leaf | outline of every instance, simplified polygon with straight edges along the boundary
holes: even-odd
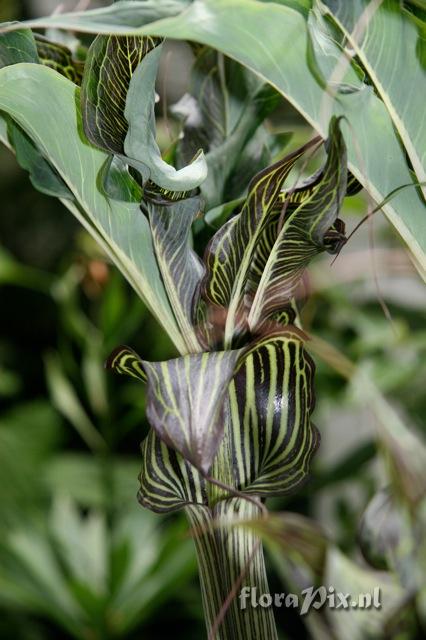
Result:
[[[141,359],[128,348],[124,347],[113,352],[105,365],[119,373],[128,373],[134,377],[147,380],[147,417],[150,423],[164,443],[182,454],[186,461],[191,463],[204,474],[208,472],[223,436],[223,406],[228,385],[242,350],[237,350],[194,354],[163,362],[148,362]],[[205,390],[210,390],[207,399]]]
[[[300,486],[307,478],[311,459],[319,445],[319,433],[309,420],[315,404],[313,383],[314,363],[305,350],[299,334],[294,329],[284,334],[267,337],[254,344],[240,361],[229,386],[225,436],[211,472],[212,477],[222,468],[230,468],[230,477],[227,483],[247,494],[265,496],[284,495]]]
[[[326,616],[332,627],[332,631],[336,636],[338,640],[365,640],[365,638],[378,638],[386,627],[386,623],[401,604],[404,592],[394,578],[382,573],[369,570],[359,566],[343,554],[338,548],[333,546],[328,550],[325,574],[322,583],[327,590],[332,586],[335,593],[350,594],[350,597],[355,596],[357,603],[364,598],[363,594],[370,595],[371,601],[374,592],[380,593],[380,607],[352,607],[348,602],[348,608],[326,608]]]
[[[142,469],[139,477],[140,483],[140,489],[138,493],[138,501],[145,507],[157,513],[168,513],[181,508],[190,504],[203,505],[207,506],[208,502],[204,479],[198,470],[194,467],[180,454],[176,451],[167,447],[165,443],[159,438],[153,428],[142,443]]]
[[[53,502],[52,509],[49,519],[50,528],[66,570],[72,577],[75,582],[85,586],[94,596],[103,597],[108,577],[108,547],[106,519],[105,513],[93,511],[83,518],[77,504],[71,498],[57,496]]]
[[[297,513],[283,512],[279,513],[271,513],[260,519],[248,520],[235,525],[252,529],[256,534],[261,536],[266,542],[275,547],[286,560],[297,566],[299,571],[306,566],[313,572],[314,576],[321,577],[324,571],[327,547],[329,542],[325,533],[319,525],[314,521]]]
[[[407,551],[411,551],[411,546],[409,524],[406,511],[395,500],[390,490],[386,488],[381,490],[374,495],[363,514],[358,529],[358,541],[364,557],[371,566],[380,570],[385,570],[391,568],[396,556],[404,547]]]
[[[201,203],[200,198],[191,198],[172,204],[159,206],[148,202],[143,206],[147,209],[157,261],[162,275],[164,284],[171,304],[183,339],[188,348],[188,352],[193,353],[201,350],[193,327],[194,309],[194,300],[204,273],[204,266],[190,245],[192,223],[200,211]]]
[[[425,70],[419,62],[416,49],[417,39],[416,26],[402,10],[398,0],[385,0],[377,5],[377,11],[372,11],[369,17],[368,27],[358,40],[353,34],[356,24],[365,20],[367,3],[363,0],[359,0],[349,3],[338,0],[323,0],[322,6],[335,20],[356,52],[377,89],[402,140],[416,174],[418,182],[426,182],[426,130],[418,116],[423,112],[424,96],[426,89],[426,77]],[[383,51],[392,51],[392,55],[383,55]],[[426,187],[422,191],[426,198]]]
[[[391,404],[380,392],[367,368],[362,368],[357,370],[352,382],[357,397],[362,400],[363,404],[370,403],[378,419],[378,439],[389,479],[396,495],[413,508],[419,505],[426,496],[426,477],[424,471],[426,467],[426,447],[413,431],[407,427],[398,413]]]
[[[148,379],[147,406],[146,414],[149,421],[166,444],[176,449],[190,462],[204,473],[208,472],[221,440],[224,428],[222,410],[228,384],[238,359],[241,355],[241,350],[227,351],[190,355],[163,363],[143,363]],[[206,388],[210,393],[206,399]]]
[[[84,130],[87,137],[93,144],[106,151],[118,154],[124,154],[124,143],[128,129],[128,123],[125,117],[126,100],[130,81],[137,67],[146,54],[159,44],[159,40],[148,37],[106,36],[98,35],[89,48],[83,78],[81,97]]]
[[[288,217],[279,233],[270,253],[253,300],[248,317],[248,323],[251,331],[255,332],[261,323],[289,304],[302,277],[305,268],[313,257],[326,249],[334,251],[335,244],[333,236],[325,235],[335,223],[346,192],[347,174],[346,149],[337,118],[330,121],[330,132],[328,144],[328,157],[319,183],[308,198]],[[341,229],[337,228],[335,232],[338,240],[341,235]]]
[[[201,149],[189,165],[177,170],[163,160],[156,139],[155,114],[154,110],[155,98],[155,84],[162,48],[160,44],[148,53],[136,70],[131,80],[126,102],[125,117],[129,124],[128,132],[125,139],[124,148],[127,162],[141,173],[144,184],[148,179],[162,188],[174,191],[188,191],[199,187],[207,175],[207,165]]]
[[[78,88],[62,76],[41,65],[20,64],[0,69],[0,109],[8,113],[22,128],[60,176],[72,194],[76,202],[64,201],[66,205],[107,252],[137,292],[148,305],[165,328],[180,351],[185,352],[185,347],[178,331],[172,310],[168,301],[154,255],[148,222],[139,210],[139,202],[121,203],[107,199],[96,187],[99,173],[107,159],[107,154],[90,146],[82,135],[80,114],[75,101]],[[67,132],[67,145],[63,144],[63,131]]]
[[[20,29],[9,33],[0,33],[0,68],[22,62],[29,62],[38,63],[39,61],[34,34],[28,29]]]
[[[65,183],[52,166],[46,160],[28,136],[13,120],[9,120],[8,125],[8,139],[13,148],[19,165],[30,174],[30,179],[34,187],[41,192],[51,196],[73,200],[73,195]]]
[[[249,186],[248,195],[240,214],[228,221],[215,235],[207,246],[204,259],[206,266],[206,275],[202,284],[202,297],[209,304],[226,310],[226,322],[224,334],[224,346],[230,346],[237,333],[244,330],[244,315],[242,309],[244,291],[254,252],[268,220],[268,216],[282,187],[283,182],[298,158],[317,141],[314,140],[256,175]]]
[[[32,28],[47,27],[53,29],[64,28],[63,15],[66,15],[67,30],[91,33],[102,33],[110,36],[112,29],[116,34],[127,35],[130,30],[139,28],[143,25],[166,17],[176,15],[188,7],[192,0],[142,0],[121,0],[103,8],[83,11],[74,11],[67,14],[53,14],[47,18],[40,18],[29,21]],[[13,23],[5,23],[12,28]],[[117,30],[118,24],[122,25]]]
[[[127,202],[141,202],[143,195],[143,190],[134,178],[130,174],[124,160],[118,156],[111,155],[105,162],[99,173],[99,183],[106,196],[112,199]]]
[[[78,621],[80,614],[80,607],[73,597],[61,568],[58,564],[54,550],[50,544],[48,538],[35,531],[30,531],[24,528],[11,532],[9,546],[12,553],[18,560],[20,566],[18,576],[24,575],[27,580],[23,581],[25,591],[30,593],[30,608],[46,613],[48,607],[52,612],[53,618],[59,621],[65,628],[73,633],[78,633]],[[12,585],[16,580],[16,573],[12,578]]]
[[[103,451],[106,446],[104,439],[91,421],[83,407],[74,389],[62,370],[60,363],[58,358],[52,355],[46,358],[46,372],[47,382],[52,402],[55,407],[73,426],[87,445],[92,449],[96,451]]]
[[[302,203],[307,201],[321,183],[324,173],[324,167],[298,186],[280,192],[268,216],[267,222],[255,249],[245,288],[246,305],[249,309],[252,304],[270,256],[281,230]],[[295,315],[291,308],[290,300],[283,300],[279,309],[272,317],[276,321],[286,324],[293,323]],[[341,221],[337,221],[326,233],[325,245],[332,247],[330,243],[335,233],[340,240],[342,236],[336,226],[340,227]],[[295,288],[300,284],[296,279]],[[285,236],[283,242],[287,241]]]
[[[219,205],[224,201],[241,196],[247,184],[260,169],[270,162],[270,155],[265,153],[265,140],[271,138],[262,123],[265,118],[277,105],[280,96],[275,90],[268,86],[237,62],[208,47],[194,47],[196,55],[196,59],[192,69],[189,92],[171,109],[172,113],[184,121],[182,136],[177,146],[176,154],[178,166],[189,162],[199,148],[204,148],[208,169],[208,175],[201,188],[208,208]],[[253,150],[248,153],[249,147]]]
[[[30,26],[53,26],[80,30],[145,34],[201,42],[219,50],[248,67],[279,90],[300,112],[313,127],[324,137],[326,124],[322,118],[323,91],[310,71],[306,54],[308,41],[305,18],[302,14],[280,3],[260,3],[254,0],[196,0],[177,16],[148,25],[147,14],[141,7],[139,15],[135,10],[131,27],[120,2],[106,10],[85,14],[64,14],[29,23]],[[350,170],[377,202],[383,201],[389,193],[399,186],[412,182],[404,151],[400,147],[392,122],[386,107],[376,95],[372,87],[364,85],[359,91],[339,95],[333,102],[334,114],[346,116],[351,128],[344,131]],[[420,272],[426,276],[426,228],[424,224],[425,206],[414,189],[406,189],[383,207],[383,211],[410,247]],[[330,55],[334,43],[329,43],[328,50],[319,55],[326,57]],[[338,58],[341,52],[337,49],[332,58]],[[398,47],[403,46],[403,39],[398,41]],[[413,122],[419,122],[415,113]],[[268,34],[267,43],[263,34]],[[317,61],[322,65],[317,52]]]
[[[84,62],[74,59],[73,55],[69,48],[62,44],[53,42],[46,38],[37,34],[35,37],[36,46],[39,60],[40,63],[56,71],[67,78],[75,84],[80,85],[83,77]]]

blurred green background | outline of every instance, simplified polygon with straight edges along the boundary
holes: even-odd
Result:
[[[126,283],[60,202],[36,192],[10,152],[0,148],[0,638],[19,640],[140,638],[202,638],[204,629],[194,551],[183,516],[161,517],[142,509],[136,502],[139,445],[146,433],[144,386],[105,374],[102,363],[113,347],[126,342],[150,361],[174,356],[173,346]],[[403,247],[380,213],[375,215],[374,226],[364,225],[332,266],[330,257],[318,259],[310,273],[311,296],[304,310],[304,328],[333,345],[369,373],[413,431],[424,437],[426,362],[425,291]],[[345,553],[362,562],[357,544],[357,525],[372,495],[387,482],[377,451],[375,418],[351,385],[326,362],[317,359],[317,407],[314,419],[322,434],[322,445],[315,462],[312,480],[298,496],[274,501],[272,508],[294,511],[318,520]],[[20,19],[50,12],[58,3],[0,0],[0,20]],[[290,108],[283,104],[270,125],[282,131],[297,130],[291,145],[311,134]],[[310,633],[294,611],[277,611],[277,624],[287,638],[308,638]],[[344,219],[351,230],[367,210],[364,193],[347,200]],[[171,103],[185,88],[184,49],[178,67],[169,77],[181,79],[167,90]],[[270,557],[270,590],[281,592],[287,588]],[[392,319],[384,315],[383,303],[387,305]]]

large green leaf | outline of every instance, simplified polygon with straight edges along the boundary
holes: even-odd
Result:
[[[139,203],[109,201],[96,187],[99,173],[107,158],[106,154],[89,145],[82,134],[80,113],[78,107],[78,87],[52,70],[40,65],[18,64],[0,70],[0,109],[9,114],[22,128],[61,177],[76,201],[63,201],[66,205],[102,245],[138,293],[144,299],[166,329],[180,351],[185,354],[186,349],[179,332],[163,285],[153,251],[151,236],[148,222],[139,209]],[[62,141],[64,132],[67,131],[66,144]]]
[[[345,34],[371,78],[386,106],[405,147],[419,182],[426,182],[426,129],[423,116],[426,90],[426,69],[419,56],[418,40],[423,36],[417,34],[416,24],[410,19],[408,14],[402,11],[399,0],[383,0],[369,18],[368,27],[358,39],[354,34],[355,26],[366,18],[366,10],[369,3],[365,0],[355,0],[349,3],[342,0],[324,0],[318,4],[327,8]],[[426,198],[426,185],[422,190]]]
[[[109,13],[104,10],[83,15],[64,14],[32,22],[33,26],[54,26],[79,30],[154,35],[202,42],[223,52],[246,65],[278,89],[325,138],[327,123],[323,121],[323,107],[324,93],[321,85],[311,72],[307,54],[309,43],[304,15],[281,3],[261,3],[255,0],[196,0],[178,16],[147,24],[149,19],[140,2],[140,12],[135,8],[130,28],[128,15],[118,3],[109,8]],[[335,115],[346,114],[350,127],[344,127],[350,169],[377,202],[381,202],[395,188],[412,182],[410,172],[393,127],[393,123],[385,104],[376,96],[373,87],[363,84],[360,89],[347,93],[338,93],[332,105]],[[426,272],[426,233],[424,204],[414,189],[405,189],[384,205],[383,210],[408,244],[422,273]],[[324,59],[340,60],[340,48],[331,42],[327,48],[315,52],[321,69]],[[417,129],[421,129],[421,121],[416,117]]]

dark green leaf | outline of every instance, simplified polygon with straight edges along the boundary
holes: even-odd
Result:
[[[18,163],[25,170],[29,172],[31,181],[34,187],[43,193],[53,196],[74,200],[74,196],[55,169],[49,164],[30,138],[13,120],[8,119],[8,139],[15,152]]]
[[[97,146],[107,151],[122,155],[124,151],[124,143],[129,126],[125,116],[126,100],[130,82],[134,72],[145,55],[152,49],[159,44],[159,40],[148,37],[106,36],[98,35],[89,49],[84,71],[81,94],[81,99],[84,131],[88,139]]]
[[[51,41],[43,36],[36,35],[35,38],[38,56],[40,63],[51,68],[67,78],[75,84],[80,85],[82,81],[84,65],[84,63],[75,59],[69,49],[65,45]]]
[[[200,352],[200,345],[195,334],[193,326],[194,312],[194,300],[204,273],[203,264],[190,246],[191,232],[191,227],[195,217],[199,214],[201,203],[199,198],[192,198],[165,205],[157,205],[148,201],[142,206],[147,209],[157,260],[168,296],[170,302],[183,339],[190,353]]]
[[[284,334],[268,337],[256,343],[240,361],[229,387],[226,418],[227,424],[225,435],[211,471],[213,477],[222,468],[228,468],[230,476],[227,483],[249,494],[265,496],[283,495],[294,490],[307,479],[311,460],[319,444],[319,433],[309,420],[315,404],[313,383],[314,363],[304,349],[300,336],[295,329]]]
[[[314,140],[293,153],[257,174],[250,184],[248,196],[240,214],[228,221],[214,236],[206,249],[205,260],[207,271],[202,287],[202,296],[207,303],[226,312],[226,322],[224,334],[225,345],[229,346],[237,333],[243,331],[245,323],[244,292],[254,253],[267,223],[269,214],[278,196],[284,181],[296,161],[304,152],[318,141]]]
[[[165,443],[159,438],[153,428],[142,444],[142,470],[139,477],[141,487],[138,493],[138,500],[145,507],[159,513],[163,512],[167,513],[181,508],[189,504],[206,505],[208,504],[205,482],[199,471],[188,462],[176,451],[167,447]]]
[[[21,29],[13,32],[0,33],[0,68],[22,62],[28,62],[39,63],[35,39],[30,29]]]
[[[98,177],[100,184],[100,189],[111,199],[127,202],[139,202],[142,200],[143,192],[142,188],[130,174],[124,160],[120,157],[111,155],[106,161],[99,172]]]
[[[148,362],[140,359],[126,347],[113,353],[106,365],[120,373],[128,373],[134,377],[147,378],[147,416],[150,423],[164,443],[181,453],[186,460],[206,474],[209,469],[222,439],[224,430],[223,407],[228,385],[242,351],[238,350],[197,354],[157,363]],[[210,392],[206,399],[206,388]]]
[[[255,331],[262,322],[287,305],[291,300],[307,265],[314,256],[327,249],[334,251],[340,244],[343,238],[340,224],[330,232],[330,228],[335,224],[344,197],[346,193],[347,173],[346,147],[339,126],[338,120],[334,118],[330,123],[330,132],[328,141],[327,160],[319,183],[308,198],[285,221],[269,256],[249,312],[248,321],[251,330]]]

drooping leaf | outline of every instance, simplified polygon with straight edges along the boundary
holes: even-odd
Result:
[[[200,209],[201,203],[200,198],[195,197],[166,205],[158,205],[148,202],[144,203],[143,207],[147,209],[157,261],[162,275],[163,281],[183,339],[190,354],[201,350],[193,327],[194,311],[194,301],[204,272],[204,268],[201,261],[191,247],[190,242],[192,224]]]
[[[225,224],[215,235],[210,242],[205,252],[206,275],[202,285],[202,297],[209,304],[226,310],[225,345],[230,345],[237,332],[243,330],[245,320],[243,295],[255,249],[268,221],[268,216],[282,187],[283,182],[297,159],[318,141],[314,140],[257,174],[250,184],[246,201],[240,213]]]
[[[40,63],[51,68],[67,78],[77,85],[81,85],[83,75],[84,63],[74,58],[72,52],[65,45],[51,41],[43,36],[36,35],[35,39],[37,51]]]
[[[179,350],[185,354],[186,348],[181,339],[160,275],[153,251],[149,224],[139,210],[139,202],[124,203],[106,199],[96,186],[99,173],[107,158],[105,153],[90,146],[82,135],[80,113],[76,106],[75,98],[78,88],[67,79],[42,65],[30,64],[17,64],[0,70],[0,109],[9,114],[22,128],[58,173],[74,197],[76,204],[66,200],[66,205],[107,252],[140,296],[144,299],[166,329]],[[63,131],[67,132],[66,144],[63,143]]]
[[[8,123],[8,139],[13,148],[19,165],[30,174],[30,179],[34,187],[45,194],[62,198],[73,200],[73,195],[63,180],[57,172],[45,159],[41,153],[36,147],[28,136],[11,118]]]
[[[149,179],[161,188],[176,191],[188,191],[199,187],[207,176],[207,167],[203,152],[199,151],[190,164],[177,170],[162,159],[156,139],[156,128],[154,107],[155,103],[155,84],[162,46],[158,45],[145,56],[133,75],[130,83],[126,101],[125,117],[129,125],[124,144],[124,149],[127,162],[141,173],[144,184]]]
[[[148,37],[106,36],[98,35],[93,42],[89,49],[84,72],[81,94],[81,99],[84,131],[88,139],[94,144],[104,150],[119,154],[124,154],[124,143],[129,126],[125,116],[126,100],[130,81],[137,67],[145,55],[159,44],[160,40]]]
[[[277,88],[324,137],[326,133],[322,110],[324,97],[322,88],[310,71],[306,55],[308,44],[305,16],[284,4],[275,2],[261,3],[254,0],[196,0],[179,15],[149,25],[144,3],[139,3],[139,13],[134,10],[130,28],[128,15],[119,2],[106,10],[84,14],[65,14],[43,19],[31,24],[39,26],[49,25],[80,30],[145,34],[189,40],[203,43],[219,50],[250,68]],[[384,104],[375,94],[373,88],[364,84],[359,91],[339,95],[332,105],[335,115],[345,114],[352,127],[345,134],[348,151],[349,166],[352,172],[377,202],[382,202],[391,191],[412,181],[405,157],[394,130],[392,120]],[[383,211],[410,247],[420,272],[426,274],[426,235],[424,223],[424,204],[414,189],[406,189],[383,206]],[[333,53],[333,43],[329,43],[327,50],[317,52],[317,56],[340,58],[339,48]],[[420,109],[413,116],[414,127],[420,130],[419,117]],[[383,39],[383,34],[369,29],[370,38]],[[404,47],[405,37],[398,40],[398,46]],[[403,62],[401,68],[395,76],[404,75]],[[415,44],[419,40],[414,32]],[[175,3],[176,14],[180,10]],[[264,34],[268,34],[267,43]],[[404,56],[397,59],[403,61]]]
[[[142,444],[142,469],[139,477],[140,487],[138,494],[138,500],[144,507],[159,513],[167,513],[181,508],[189,504],[202,505],[208,505],[205,481],[198,470],[187,461],[181,454],[167,446],[152,429]]]
[[[108,361],[106,366],[122,373],[128,373],[134,377],[147,378],[147,415],[149,422],[164,443],[182,454],[184,458],[203,473],[207,473],[223,437],[224,425],[223,407],[228,385],[242,351],[238,350],[195,354],[163,362],[149,362],[138,358],[129,348],[125,347],[114,352]],[[209,392],[207,398],[206,388]]]
[[[313,385],[314,363],[304,349],[300,336],[295,329],[284,334],[269,336],[255,344],[240,361],[229,386],[225,436],[214,463],[211,473],[213,477],[222,468],[229,468],[228,484],[248,494],[266,496],[283,495],[296,489],[307,478],[311,460],[319,444],[319,433],[311,423],[311,414],[314,408],[314,390]]]
[[[10,117],[6,116],[2,119],[7,130],[3,137],[4,142],[11,146],[21,167],[29,172],[31,181],[34,187],[43,193],[61,198],[73,199],[72,194],[56,171],[49,163],[27,134]],[[37,43],[34,36],[30,30],[24,29],[9,33],[0,33],[0,68],[22,62],[41,63],[37,49]]]
[[[259,324],[289,303],[308,263],[316,255],[327,248],[334,251],[340,240],[341,229],[336,228],[331,237],[325,235],[335,223],[346,193],[347,171],[346,149],[337,118],[330,121],[330,134],[328,142],[328,157],[319,183],[308,198],[292,213],[282,227],[270,254],[250,308],[248,322],[251,330],[255,331]]]

